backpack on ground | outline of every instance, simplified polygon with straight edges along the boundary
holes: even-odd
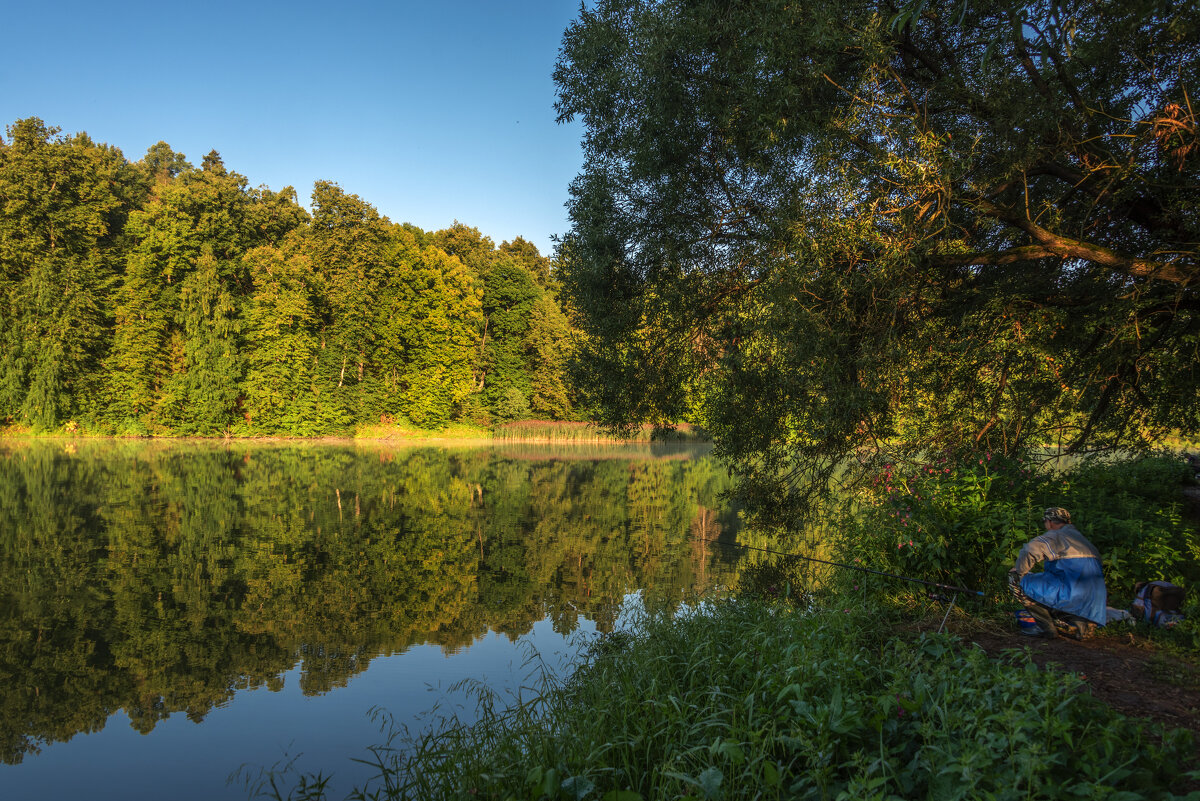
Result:
[[[1134,618],[1161,627],[1170,627],[1184,619],[1180,610],[1185,600],[1186,594],[1183,588],[1167,581],[1151,581],[1135,584],[1135,596],[1131,610]]]

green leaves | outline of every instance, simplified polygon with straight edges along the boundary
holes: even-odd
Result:
[[[496,247],[490,239],[459,223],[434,235],[386,220],[369,203],[326,180],[314,184],[312,218],[299,206],[294,189],[252,188],[212,150],[197,170],[161,141],[136,165],[82,134],[70,138],[32,118],[14,123],[0,155],[0,424],[137,434],[319,434],[350,431],[357,425],[397,421],[435,430],[456,418],[485,423],[540,415],[561,420],[572,416],[575,398],[565,376],[573,330],[560,304],[551,262],[521,237]]]
[[[34,117],[8,127],[9,142],[0,145],[0,419],[19,421],[40,430],[52,430],[74,418],[95,416],[100,396],[98,367],[109,344],[108,299],[118,273],[120,238],[124,218],[142,195],[140,177],[115,149],[94,144],[84,133],[66,138]]]
[[[844,615],[840,609],[812,608],[798,614],[738,601],[712,602],[686,616],[666,615],[642,621],[627,648],[595,651],[572,679],[539,695],[540,715],[523,706],[469,729],[456,724],[408,743],[411,753],[431,756],[395,765],[388,778],[423,777],[411,794],[438,795],[440,787],[475,787],[477,794],[564,799],[583,788],[595,798],[751,799],[777,795],[853,799],[1009,797],[1016,787],[1021,795],[1055,800],[1130,792],[1165,801],[1191,753],[1185,735],[1164,737],[1162,750],[1141,747],[1158,733],[1120,716],[1080,690],[1079,678],[1013,659],[993,660],[944,636],[924,636],[914,641],[897,640],[884,621]],[[810,679],[803,707],[772,701],[797,673]],[[762,654],[762,668],[753,672],[737,665],[736,655],[749,647]]]
[[[1196,158],[1167,167],[1176,151],[1151,135],[1152,117],[1165,137],[1199,80],[1200,11],[1138,3],[1115,16],[1100,7],[914,0],[889,13],[869,4],[604,1],[585,11],[566,33],[556,73],[561,118],[584,120],[586,163],[571,188],[572,231],[563,242],[564,288],[583,329],[577,380],[610,427],[681,418],[705,425],[742,477],[752,508],[774,523],[793,524],[806,501],[826,489],[835,465],[878,464],[935,450],[1010,452],[1053,442],[1073,450],[1145,447],[1170,430],[1200,431],[1197,293]],[[1175,76],[1157,85],[1144,79],[1150,73]]]
[[[687,785],[697,788],[700,792],[700,797],[708,801],[714,801],[723,797],[721,786],[725,776],[717,767],[709,767],[695,777],[685,774],[669,771],[664,771],[664,775],[678,780]]]

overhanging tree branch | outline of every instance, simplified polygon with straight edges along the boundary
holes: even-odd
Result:
[[[983,214],[1017,228],[1027,234],[1048,256],[1052,255],[1065,259],[1077,259],[1094,263],[1134,277],[1154,279],[1187,286],[1200,279],[1200,268],[1188,262],[1164,262],[1125,254],[1104,246],[1054,233],[1003,207],[984,199],[976,199],[972,205]],[[1010,259],[993,263],[1008,263],[1017,259]]]

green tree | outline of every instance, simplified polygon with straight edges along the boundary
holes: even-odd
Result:
[[[482,326],[481,293],[462,263],[434,246],[422,247],[408,231],[398,227],[392,233],[394,245],[386,288],[378,305],[379,315],[376,326],[380,334],[376,360],[392,408],[420,427],[436,428],[448,423],[456,405],[473,391],[477,333]]]
[[[490,238],[485,236],[476,228],[470,227],[456,220],[450,228],[435,232],[432,236],[432,243],[449,254],[458,257],[476,280],[482,280],[490,271],[497,258],[494,242]]]
[[[200,242],[192,235],[193,219],[174,202],[178,191],[164,191],[165,181],[156,186],[144,207],[131,213],[124,232],[132,243],[127,253],[123,280],[115,295],[115,326],[107,367],[108,419],[120,430],[151,430],[164,424],[161,412],[171,404],[165,396],[167,381],[182,368],[182,345],[177,336],[178,287],[200,254]]]
[[[570,417],[572,406],[568,377],[568,360],[572,351],[573,333],[567,318],[549,292],[544,292],[534,302],[530,310],[529,323],[524,342],[530,379],[529,407],[534,414],[560,420]]]
[[[155,170],[155,182],[146,206],[130,215],[126,231],[129,240],[124,276],[115,298],[115,329],[107,366],[108,420],[119,429],[209,434],[225,433],[237,419],[240,387],[244,369],[242,305],[255,290],[243,254],[259,245],[278,243],[308,220],[289,186],[277,193],[264,188],[250,189],[246,177],[228,170],[215,150],[205,156],[201,170],[190,169],[161,142],[149,151],[142,166]]]
[[[313,221],[304,234],[302,247],[311,259],[324,291],[318,383],[329,400],[324,406],[327,424],[342,427],[369,420],[379,412],[379,385],[367,367],[377,344],[374,307],[382,288],[387,264],[391,224],[368,203],[330,182],[320,181],[314,185],[312,196]]]
[[[828,479],[849,454],[884,459],[937,449],[979,448],[1011,451],[1056,441],[1073,450],[1143,445],[1167,430],[1200,431],[1198,131],[1191,99],[1200,76],[1200,10],[1155,0],[1128,3],[986,2],[834,3],[601,0],[569,27],[556,71],[559,118],[585,121],[585,168],[570,188],[572,228],[561,249],[565,281],[585,327],[581,379],[611,425],[695,417],[713,431],[759,508],[784,515]]]
[[[508,421],[522,415],[523,410],[528,410],[532,384],[525,344],[535,303],[542,293],[530,272],[514,260],[504,259],[497,262],[484,279],[483,311],[486,317],[482,343],[483,359],[481,381],[483,385],[483,397],[490,411],[499,421]]]
[[[242,325],[240,302],[223,279],[221,267],[210,246],[205,244],[193,270],[181,283],[178,319],[184,339],[184,371],[175,377],[177,384],[176,394],[184,403],[177,413],[177,428],[184,433],[207,435],[227,433],[232,422],[244,368],[241,337]]]
[[[95,416],[98,396],[98,367],[105,355],[110,324],[107,303],[119,260],[121,233],[126,216],[144,191],[144,185],[117,149],[93,143],[85,133],[66,138],[37,118],[28,118],[8,127],[8,143],[0,142],[0,417],[23,422],[45,431],[77,416]]]
[[[289,254],[275,247],[263,246],[250,251],[245,258],[255,289],[246,313],[247,337],[247,374],[244,386],[246,418],[252,431],[308,436],[320,433],[313,382],[319,347],[318,285],[309,259],[301,253]]]
[[[512,242],[504,241],[498,249],[498,254],[508,257],[524,266],[536,279],[540,286],[547,287],[552,281],[551,269],[552,265],[550,258],[542,256],[536,246],[518,235]]]
[[[161,140],[150,147],[140,163],[149,177],[159,180],[169,180],[176,177],[181,173],[193,169],[192,165],[188,162],[184,154],[175,152],[166,142]]]

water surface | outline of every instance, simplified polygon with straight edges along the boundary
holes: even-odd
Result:
[[[734,536],[737,514],[720,499],[729,482],[725,471],[700,448],[632,447],[401,448],[375,444],[297,445],[24,441],[0,445],[0,798],[187,799],[246,798],[245,787],[226,780],[240,765],[263,766],[294,758],[300,768],[334,773],[335,798],[370,773],[353,760],[382,738],[368,711],[383,707],[398,721],[418,726],[431,708],[452,709],[461,699],[446,691],[459,678],[512,687],[538,665],[525,662],[535,650],[546,669],[564,670],[581,638],[616,627],[632,596],[647,606],[672,608],[731,579],[735,552],[706,542]]]

